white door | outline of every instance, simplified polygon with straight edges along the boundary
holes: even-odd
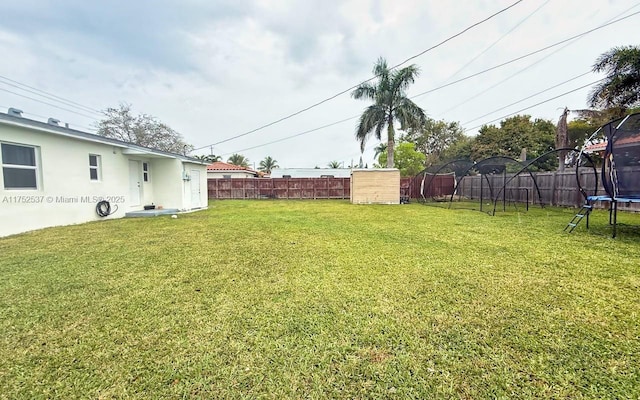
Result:
[[[191,208],[200,208],[201,206],[200,197],[201,193],[200,188],[200,171],[196,170],[191,170],[190,176],[191,198]]]
[[[129,160],[129,182],[130,206],[135,206],[140,205],[141,197],[141,192],[140,171],[140,161]]]

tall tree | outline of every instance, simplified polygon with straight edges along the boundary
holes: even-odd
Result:
[[[533,159],[555,148],[555,124],[548,120],[538,119],[531,121],[531,117],[527,115],[517,115],[501,121],[500,126],[490,125],[483,126],[473,141],[471,155],[474,160],[479,160],[493,156],[507,156],[518,159],[523,148],[527,149],[528,158]],[[556,170],[557,162],[555,157],[551,157],[543,163],[537,167],[544,170]]]
[[[388,156],[387,167],[393,168],[394,164],[395,131],[394,124],[398,121],[402,130],[412,127],[417,127],[424,123],[426,117],[423,110],[407,97],[406,91],[410,84],[414,83],[416,78],[420,74],[417,66],[413,65],[397,70],[390,70],[385,59],[381,57],[377,61],[373,69],[373,74],[378,78],[375,84],[367,82],[360,85],[352,92],[352,98],[370,100],[374,103],[366,108],[359,119],[355,135],[361,146],[361,151],[364,151],[366,141],[372,134],[377,140],[382,140],[382,131],[387,127],[387,149]]]
[[[328,165],[329,168],[336,169],[341,167],[341,162],[337,161],[334,160],[334,161],[329,162]]]
[[[426,164],[432,164],[438,162],[442,153],[449,147],[456,142],[465,139],[464,130],[458,122],[449,122],[442,120],[437,121],[431,118],[426,118],[425,123],[418,128],[409,128],[406,133],[402,135],[401,140],[411,142],[415,144],[417,150],[426,155]]]
[[[269,156],[266,156],[264,160],[260,161],[259,166],[259,170],[269,174],[271,173],[272,169],[279,168],[279,165],[277,164],[277,160],[276,160]]]
[[[640,105],[640,47],[636,46],[624,46],[620,47],[616,47],[601,55],[593,66],[593,72],[606,72],[605,80],[595,86],[589,96],[589,101],[592,107],[608,109],[615,109],[619,110],[617,117],[623,116],[626,110]]]
[[[471,160],[471,156],[473,145],[474,145],[475,137],[471,137],[465,135],[458,140],[454,142],[448,147],[441,152],[439,162],[443,163],[456,160],[461,159]]]
[[[227,162],[231,164],[244,167],[248,167],[249,165],[249,159],[242,155],[235,153],[228,158]]]
[[[408,142],[400,142],[394,150],[394,167],[400,170],[401,176],[414,176],[424,169],[426,157],[425,155],[415,149],[414,143]],[[388,155],[387,153],[381,153],[378,159],[378,165],[381,166],[386,164]]]
[[[146,114],[134,115],[130,104],[121,103],[118,108],[109,108],[103,111],[105,118],[97,123],[97,134],[99,135],[164,151],[181,154],[186,154],[194,147],[187,143],[180,134],[154,117]]]

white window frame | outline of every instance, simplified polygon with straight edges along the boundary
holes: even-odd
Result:
[[[147,162],[142,162],[142,168],[143,178],[143,182],[147,183],[150,182],[150,164]]]
[[[39,147],[20,143],[4,142],[0,142],[0,166],[2,170],[3,182],[3,190],[39,190],[41,185],[40,184],[40,177],[41,175],[40,170]],[[33,149],[34,155],[34,161],[35,165],[31,166],[12,164],[5,163],[2,159],[2,153],[1,149],[3,145],[8,145],[20,147],[24,147]],[[36,187],[14,187],[10,188],[6,187],[6,183],[4,181],[4,168],[35,170],[35,175]]]
[[[101,173],[101,156],[97,154],[94,154],[90,153],[89,156],[89,166],[90,176],[89,174],[90,181],[95,182],[99,182],[102,180]],[[96,172],[96,179],[91,178],[91,171],[93,170],[97,171]],[[91,157],[96,157],[96,165],[91,165]]]

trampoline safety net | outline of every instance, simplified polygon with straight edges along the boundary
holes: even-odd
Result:
[[[605,128],[605,133],[607,137],[607,147],[605,151],[602,173],[603,186],[610,197],[620,199],[640,199],[640,113],[630,115],[620,120],[609,123]]]

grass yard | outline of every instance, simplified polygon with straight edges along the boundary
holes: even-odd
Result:
[[[76,398],[546,398],[640,398],[640,233],[625,226],[612,241],[605,211],[595,212],[590,232],[581,226],[571,235],[561,231],[577,210],[533,209],[527,213],[498,213],[494,218],[480,212],[444,209],[416,204],[397,206],[355,206],[343,201],[217,201],[208,210],[172,218],[124,219],[43,230],[0,240],[0,399]],[[620,214],[619,221],[640,225],[640,215]]]

